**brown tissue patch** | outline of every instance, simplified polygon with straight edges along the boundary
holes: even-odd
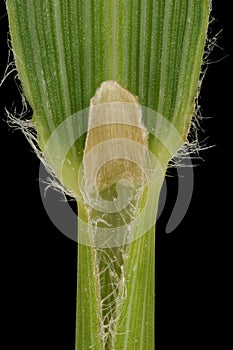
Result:
[[[89,112],[88,129],[84,153],[84,175],[86,183],[92,188],[96,186],[98,190],[102,190],[114,184],[123,179],[130,181],[135,186],[141,186],[144,182],[144,170],[146,158],[148,132],[142,122],[142,113],[138,98],[122,87],[116,81],[105,81],[97,90],[95,95],[91,100]]]

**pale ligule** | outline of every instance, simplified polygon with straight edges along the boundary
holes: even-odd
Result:
[[[142,111],[139,103],[138,98],[122,87],[116,81],[105,81],[101,86],[91,100],[89,114],[88,130],[85,147],[83,163],[84,169],[84,175],[87,191],[100,190],[100,191],[109,187],[121,180],[127,180],[134,186],[142,186],[144,182],[144,170],[146,158],[148,133],[142,122]]]

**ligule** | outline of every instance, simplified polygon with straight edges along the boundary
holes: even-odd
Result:
[[[137,98],[124,89],[116,82],[111,81],[103,83],[91,100],[89,118],[88,129],[84,153],[84,179],[92,185],[96,182],[96,186],[100,191],[112,185],[122,179],[128,180],[133,184],[138,186],[143,184],[143,169],[146,163],[147,137],[147,131],[142,122],[142,112]],[[96,175],[96,181],[92,176]],[[137,147],[137,143],[142,146]]]

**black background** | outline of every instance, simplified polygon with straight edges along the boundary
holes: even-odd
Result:
[[[208,136],[207,144],[216,146],[201,153],[202,159],[195,163],[200,165],[194,168],[195,184],[192,201],[186,216],[177,229],[170,234],[165,234],[164,231],[170,208],[168,204],[157,226],[156,257],[156,350],[201,348],[209,349],[213,346],[225,350],[230,328],[228,318],[231,314],[228,295],[232,276],[231,269],[231,200],[231,147],[230,142],[232,130],[231,128],[232,52],[230,32],[230,2],[214,0],[212,15],[215,19],[211,26],[210,38],[218,34],[217,44],[209,58],[210,63],[203,83],[200,97],[201,113],[204,118],[202,126],[205,132],[200,135],[203,139]],[[1,305],[6,343],[4,349],[22,348],[27,349],[39,349],[74,350],[74,342],[76,290],[76,243],[68,239],[57,230],[50,221],[44,209],[40,198],[38,176],[39,162],[21,132],[10,129],[6,122],[5,107],[12,111],[21,106],[21,100],[12,74],[6,80],[0,90],[1,108],[0,112],[1,190]],[[8,54],[7,39],[8,24],[3,1],[1,2],[0,33],[1,47],[0,80],[6,67]],[[176,183],[176,179],[169,179],[170,197],[172,202],[172,193]]]

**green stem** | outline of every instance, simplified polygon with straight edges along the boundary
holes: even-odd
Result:
[[[153,228],[136,241],[133,242],[126,247],[125,254],[127,255],[124,268],[119,276],[117,290],[113,293],[116,283],[116,275],[114,276],[118,262],[121,260],[122,248],[115,248],[115,251],[109,248],[99,250],[95,248],[86,246],[79,244],[78,249],[78,282],[77,307],[76,350],[93,349],[109,350],[118,349],[154,349],[154,330],[155,294],[154,287],[155,281],[154,277],[155,261],[155,229]],[[118,253],[118,256],[113,267],[112,260],[114,254]],[[104,329],[104,327],[111,325],[110,334],[108,328]],[[99,257],[97,267],[94,260]],[[100,259],[101,255],[109,258],[105,259]],[[100,268],[104,271],[100,277]],[[115,325],[110,323],[116,319]],[[107,310],[102,309],[104,304]],[[105,299],[105,303],[101,302]]]
[[[123,350],[130,349],[141,350],[145,349],[152,350],[154,349],[154,324],[155,302],[155,227],[153,227],[139,239],[133,242],[129,245],[128,260],[126,263],[124,275],[124,292],[126,295],[124,302],[119,307],[119,317],[116,326],[116,332],[114,340],[114,345],[112,349],[119,349]]]
[[[93,248],[80,244],[78,246],[78,259],[77,302],[76,331],[76,335],[75,350],[94,349],[103,349],[100,334],[101,325],[100,320],[100,310],[99,306],[100,304],[97,277],[98,276],[95,272],[95,266],[94,261],[95,261]]]
[[[100,318],[101,320],[100,299],[98,275],[96,272],[95,258],[95,249],[92,247],[78,243],[78,265],[77,288],[77,301],[76,308],[77,306],[76,322],[76,331],[75,350],[94,349],[99,350],[103,349],[100,335],[101,331],[101,325]],[[85,208],[80,201],[78,204],[79,224],[81,219],[86,221],[87,219]]]
[[[126,245],[117,247],[106,247],[86,246],[79,243],[78,250],[78,277],[77,310],[76,350],[94,349],[107,350],[118,349],[122,350],[132,349],[139,350],[143,349],[154,350],[154,322],[155,302],[154,298],[155,292],[154,288],[155,282],[155,226],[143,234],[143,222],[135,227],[135,237],[141,237]],[[88,221],[88,213],[83,203],[79,202],[79,230],[83,220]],[[118,215],[108,214],[108,222],[119,224]],[[158,195],[153,197],[151,204],[155,209],[158,204]],[[157,181],[157,193],[159,194],[162,181],[162,175]],[[155,211],[153,208],[147,212],[144,221]],[[142,197],[138,206],[143,207],[145,196]],[[97,218],[96,211],[93,215]]]

